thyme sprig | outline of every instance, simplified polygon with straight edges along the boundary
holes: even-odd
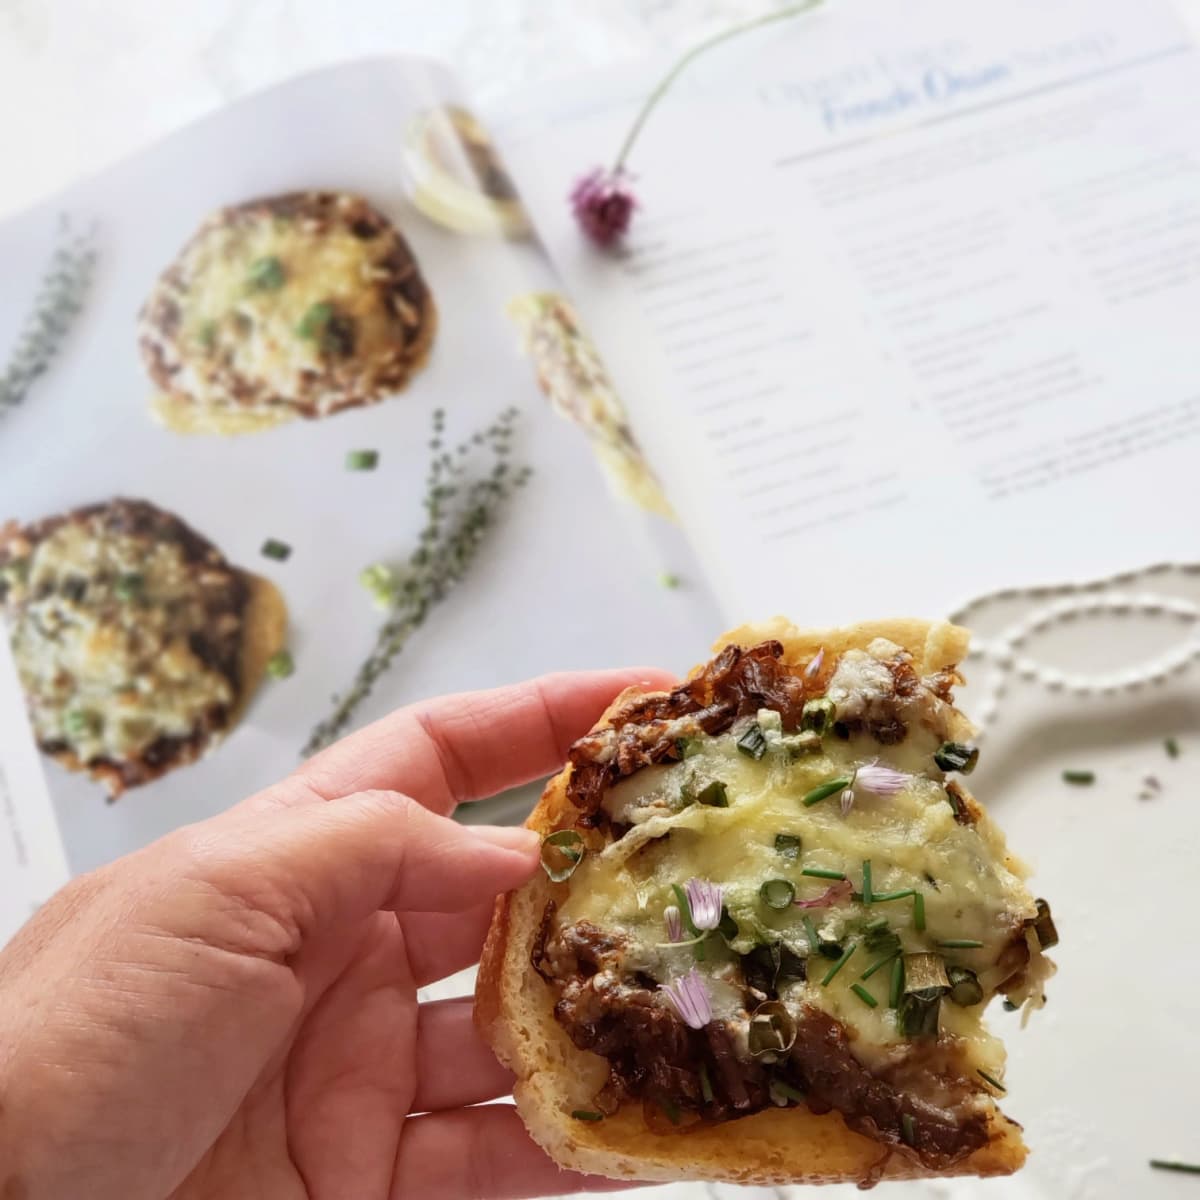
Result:
[[[32,385],[47,369],[60,350],[69,330],[82,308],[91,283],[97,255],[93,232],[72,233],[69,222],[64,217],[60,226],[58,242],[46,266],[31,305],[0,375],[0,418],[22,403]]]
[[[485,430],[478,432],[451,452],[444,448],[445,416],[443,409],[435,410],[424,504],[426,520],[415,548],[398,580],[387,619],[378,632],[374,646],[344,693],[335,697],[333,711],[314,727],[301,753],[307,756],[336,740],[348,726],[355,711],[436,606],[468,572],[503,504],[531,475],[528,467],[513,468],[510,462],[511,441],[518,410],[509,407]],[[491,456],[490,466],[481,473],[475,461],[478,456]]]

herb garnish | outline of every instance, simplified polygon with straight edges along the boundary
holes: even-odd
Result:
[[[263,543],[260,551],[263,556],[278,561],[284,561],[291,555],[291,546],[274,538],[268,538]]]
[[[1176,1160],[1150,1159],[1149,1164],[1150,1168],[1175,1172],[1195,1174],[1200,1174],[1200,1164],[1192,1164]]]
[[[913,1117],[908,1113],[901,1114],[901,1133],[902,1139],[908,1146],[915,1146],[915,1125]]]
[[[905,973],[903,956],[897,956],[893,963],[889,992],[889,1008],[897,1009],[903,996],[905,983]]]
[[[710,1079],[706,1064],[701,1063],[699,1069],[699,1075],[703,1099],[707,1103],[713,1103],[714,1095]]]
[[[738,751],[744,755],[754,760],[759,760],[765,755],[767,748],[767,742],[762,728],[755,722],[749,726],[736,740],[735,744]]]
[[[580,833],[573,829],[564,829],[552,833],[543,838],[540,854],[541,865],[549,879],[555,883],[564,882],[572,875],[586,854],[586,846]]]
[[[804,1101],[804,1093],[785,1080],[775,1078],[770,1081],[768,1089],[770,1093],[776,1093],[786,1099],[800,1103]]]
[[[869,1007],[874,1008],[878,1006],[878,1002],[868,989],[864,987],[859,983],[855,983],[851,985],[851,990]]]
[[[835,961],[821,981],[822,986],[828,985],[844,966],[857,949],[857,943],[850,943],[836,962]]]
[[[599,1112],[587,1110],[573,1110],[571,1114],[572,1118],[581,1121],[597,1122],[603,1120],[603,1114]]]
[[[804,796],[802,802],[804,806],[811,807],[833,795],[843,791],[850,787],[853,781],[850,776],[842,776],[827,781],[817,786]]]
[[[128,572],[118,576],[114,583],[113,591],[116,597],[123,602],[131,602],[141,595],[144,588],[145,580],[144,576],[138,572]]]
[[[803,868],[800,875],[832,880],[843,881],[847,878],[845,874],[841,872],[819,868]]]
[[[276,679],[285,679],[294,673],[294,661],[290,652],[286,649],[280,649],[268,659],[266,666],[267,673]]]
[[[950,949],[977,949],[983,947],[983,942],[975,939],[943,939],[936,942],[939,947]]]
[[[765,904],[770,908],[777,910],[785,910],[791,905],[795,895],[795,888],[789,880],[779,878],[765,880],[760,887],[760,896]]]
[[[379,451],[372,449],[348,451],[345,464],[347,470],[356,471],[366,471],[373,470],[377,467],[379,460]]]
[[[943,772],[957,771],[963,774],[970,774],[974,769],[978,761],[979,751],[977,747],[950,741],[941,744],[933,756],[936,764]]]
[[[862,974],[861,979],[865,981],[872,977],[875,973],[885,966],[893,962],[901,952],[899,948],[885,955],[879,959]]]
[[[250,290],[274,291],[280,289],[285,281],[285,274],[282,262],[277,256],[267,256],[251,262],[247,276],[247,285]]]
[[[433,415],[432,453],[426,480],[426,520],[389,617],[379,631],[373,649],[357,670],[349,688],[336,701],[332,713],[314,728],[302,752],[306,756],[335,740],[347,727],[356,709],[436,606],[467,573],[501,507],[530,476],[527,468],[513,470],[509,462],[510,442],[518,410],[509,407],[492,425],[450,453],[443,451],[444,411],[439,409]],[[467,479],[474,447],[493,456],[491,469],[468,484]]]
[[[1172,736],[1164,739],[1164,747],[1169,757],[1176,758],[1179,756],[1180,750],[1178,742],[1176,738]]]
[[[722,781],[717,780],[709,783],[695,795],[695,801],[702,805],[721,808],[728,808],[728,801],[726,785]]]
[[[799,836],[780,833],[775,836],[774,845],[776,852],[789,861],[796,861],[803,845]]]
[[[982,1069],[977,1069],[977,1073],[989,1084],[997,1089],[1002,1093],[1006,1093],[1007,1089],[1002,1083],[990,1074]]]
[[[1063,781],[1069,784],[1086,786],[1094,783],[1096,777],[1094,772],[1089,770],[1063,770],[1062,775]]]
[[[924,895],[919,892],[914,892],[913,899],[913,919],[915,929],[922,932],[926,930],[926,925]]]
[[[812,918],[806,914],[802,918],[802,922],[811,950],[813,954],[819,953],[821,949],[821,943]]]
[[[872,868],[870,860],[864,860],[862,864],[862,902],[864,906],[870,906],[872,903]]]
[[[835,721],[836,709],[834,702],[825,697],[805,702],[803,707],[800,722],[800,729],[823,735]]]
[[[90,286],[97,256],[92,232],[71,235],[69,222],[64,218],[60,224],[58,242],[43,273],[29,309],[17,334],[14,346],[0,373],[0,416],[22,403],[35,380],[45,372],[62,347],[73,321],[81,311]]]

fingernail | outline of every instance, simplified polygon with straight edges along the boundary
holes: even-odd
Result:
[[[529,853],[535,850],[540,844],[540,837],[535,831],[519,826],[502,826],[475,825],[466,827],[473,835],[496,847]]]

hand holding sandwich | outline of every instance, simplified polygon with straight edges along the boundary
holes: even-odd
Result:
[[[286,1200],[518,1197],[614,1186],[604,1180],[560,1171],[529,1138],[512,1106],[478,1104],[507,1094],[512,1080],[474,1031],[469,998],[417,1005],[416,989],[476,961],[497,894],[522,884],[538,868],[537,835],[521,829],[461,826],[448,819],[456,804],[550,773],[609,700],[627,683],[662,686],[665,680],[627,671],[552,676],[510,689],[446,698],[400,711],[312,759],[292,776],[216,818],[178,831],[134,855],[76,880],[45,905],[0,956],[0,1196],[33,1200],[240,1197]]]

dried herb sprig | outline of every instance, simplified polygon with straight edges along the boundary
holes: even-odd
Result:
[[[530,469],[511,467],[511,441],[518,410],[509,407],[489,426],[451,452],[444,449],[445,411],[435,410],[424,504],[427,519],[391,602],[389,617],[379,631],[374,646],[344,693],[335,697],[333,711],[313,729],[301,753],[306,756],[333,742],[346,730],[356,709],[434,608],[466,574],[504,502],[529,479]],[[491,455],[491,464],[482,474],[476,469],[476,455]]]
[[[68,219],[62,218],[58,242],[48,262],[34,297],[0,377],[0,417],[21,404],[35,380],[45,372],[59,351],[73,322],[82,309],[93,275],[97,255],[93,232],[72,233]]]

